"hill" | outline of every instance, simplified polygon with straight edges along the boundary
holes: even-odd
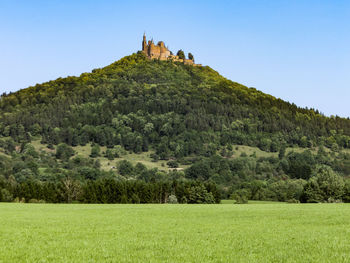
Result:
[[[140,52],[124,58],[106,67],[75,77],[61,78],[12,93],[2,95],[0,101],[0,146],[2,151],[1,159],[3,196],[23,197],[22,190],[15,190],[18,184],[50,182],[61,182],[68,178],[86,187],[86,180],[96,181],[111,177],[115,180],[134,179],[145,183],[175,180],[192,180],[219,185],[222,196],[227,197],[234,192],[255,199],[283,200],[292,199],[309,201],[313,198],[306,196],[305,187],[309,180],[316,180],[318,174],[335,174],[343,180],[350,174],[349,155],[346,150],[350,147],[350,120],[338,117],[327,117],[312,109],[305,109],[227,79],[209,67],[186,65],[178,62],[150,60]],[[323,196],[316,200],[324,201],[330,198],[343,198],[344,188],[341,195]],[[160,201],[165,201],[175,188],[171,188]],[[79,199],[77,194],[70,197],[65,196],[63,200]],[[127,200],[131,201],[133,193],[126,192]],[[26,201],[38,196],[26,196]],[[9,179],[16,186],[11,189]],[[287,195],[285,188],[293,188]],[[211,186],[206,185],[206,191],[210,192]],[[176,170],[168,172],[167,166]],[[89,154],[83,151],[89,146]],[[142,157],[129,158],[135,154]],[[37,146],[39,140],[43,149]]]
[[[328,118],[320,114],[317,110],[301,108],[256,90],[225,79],[209,67],[195,67],[164,61],[149,60],[140,52],[124,58],[104,68],[94,70],[90,73],[85,73],[78,77],[62,78],[2,96],[0,101],[1,117],[1,136],[10,136],[18,142],[28,139],[32,135],[41,134],[48,143],[65,142],[72,145],[93,141],[102,145],[119,144],[118,140],[110,134],[117,131],[122,135],[129,129],[136,136],[147,139],[149,142],[158,144],[160,138],[167,136],[171,140],[187,130],[202,135],[207,132],[213,132],[215,139],[223,145],[227,143],[237,143],[246,145],[257,146],[264,150],[278,151],[282,144],[305,146],[318,145],[323,142],[330,148],[334,142],[341,147],[349,147],[350,120],[338,117]],[[138,152],[137,146],[129,143],[126,136],[121,136],[122,144]],[[88,126],[93,126],[96,131],[87,131]],[[192,153],[190,149],[185,155]],[[201,141],[203,136],[198,136]],[[96,130],[102,130],[102,134]]]

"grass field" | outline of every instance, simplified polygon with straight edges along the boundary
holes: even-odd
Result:
[[[228,204],[212,205],[76,205],[31,204],[12,204],[0,203],[0,262],[206,262],[350,262],[350,204],[259,204],[237,205]]]

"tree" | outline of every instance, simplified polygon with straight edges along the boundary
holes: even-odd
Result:
[[[118,163],[118,171],[121,175],[125,176],[129,176],[132,175],[134,168],[131,162],[130,162],[126,160],[123,160]]]
[[[269,184],[270,197],[273,192],[273,194],[272,198],[279,201],[284,202],[288,201],[289,200],[300,200],[303,194],[305,184],[307,183],[305,180],[301,179],[296,179],[292,180],[290,179],[288,180],[282,180],[275,182],[270,185]]]
[[[40,135],[41,130],[42,132],[42,127],[37,123],[35,123],[35,124],[31,126],[30,131],[31,129],[31,134],[35,136]]]
[[[108,160],[114,160],[115,154],[113,150],[114,149],[107,149],[105,154],[105,158],[106,156]]]
[[[152,134],[150,133],[154,130],[154,126],[153,123],[148,123],[144,126],[143,130],[146,135]]]
[[[179,58],[180,59],[185,59],[185,55],[184,51],[180,49],[177,53],[177,55]]]
[[[72,156],[74,155],[74,151],[72,147],[64,143],[62,143],[58,145],[56,151],[56,158],[63,160],[67,160]]]
[[[206,180],[210,178],[211,172],[210,166],[208,162],[204,160],[202,161],[197,162],[187,169],[185,171],[187,177],[193,179],[201,178],[202,180]]]
[[[331,202],[341,200],[344,194],[345,186],[344,179],[333,171],[329,166],[322,165],[322,166],[317,167],[316,171],[314,176],[310,178],[310,179],[304,188],[304,192],[303,201],[308,202]]]
[[[151,153],[150,156],[151,159],[152,157],[152,162],[157,162],[159,160],[159,156],[155,153]]]
[[[188,59],[195,61],[194,60],[194,55],[193,57],[192,53],[188,53]]]
[[[248,203],[248,201],[249,195],[250,195],[248,190],[246,189],[238,189],[240,190],[236,190],[231,196],[231,199],[235,200],[235,203],[238,204],[244,204]]]
[[[178,168],[179,166],[178,162],[174,160],[170,160],[172,161],[168,161],[167,164],[170,168]]]
[[[96,159],[94,163],[94,168],[96,169],[100,169],[101,167],[101,163],[99,159]]]
[[[206,203],[215,203],[215,200],[213,194],[208,192],[204,186],[203,184],[200,184],[196,186],[192,186],[189,191],[188,202],[189,203],[195,204]]]
[[[62,196],[64,200],[68,203],[70,203],[73,201],[78,199],[80,194],[81,194],[81,186],[78,181],[75,180],[70,177],[66,177],[66,178],[62,180]]]
[[[1,189],[1,194],[0,192],[1,198],[0,202],[1,201],[5,202],[9,202],[13,201],[13,195],[6,189]]]
[[[143,164],[139,162],[135,165],[135,166],[134,170],[136,174],[142,174],[142,173],[147,171],[147,167]]]
[[[93,158],[95,158],[99,156],[100,154],[100,149],[99,145],[96,144],[92,146],[91,151],[90,157]]]
[[[297,153],[293,152],[288,155],[287,159],[289,163],[288,169],[286,172],[293,178],[299,178],[307,180],[309,179],[312,173],[312,169],[315,163],[314,157],[313,156],[309,150],[308,150],[301,153]]]
[[[284,145],[282,145],[279,151],[279,152],[278,156],[281,161],[284,157],[286,152],[286,146]]]
[[[33,145],[29,143],[28,143],[24,145],[23,150],[22,152],[26,155],[28,156],[32,156],[34,158],[38,158],[39,156],[39,155],[36,151]]]

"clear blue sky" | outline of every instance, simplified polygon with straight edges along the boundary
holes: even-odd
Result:
[[[174,53],[181,48],[186,52],[192,52],[197,62],[210,66],[228,78],[304,107],[313,107],[328,115],[338,115],[350,118],[350,0],[284,0],[266,1],[262,0],[220,1],[181,0],[167,1],[110,1],[68,0],[32,1],[0,0],[0,92],[14,91],[46,81],[69,75],[78,75],[96,68],[105,66],[140,49],[143,31],[156,41],[163,40]]]

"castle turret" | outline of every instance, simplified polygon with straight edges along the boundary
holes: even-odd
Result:
[[[142,51],[145,53],[147,53],[147,43],[145,34],[144,32],[143,38],[142,47]]]

